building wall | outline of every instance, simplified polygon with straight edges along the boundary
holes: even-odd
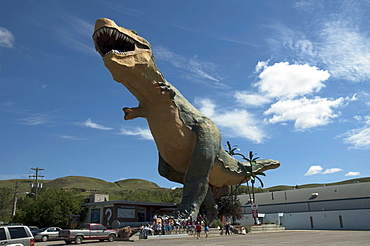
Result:
[[[279,220],[286,229],[319,229],[342,230],[370,230],[370,209],[364,209],[362,210],[352,210],[330,211],[315,212],[293,213],[285,213]]]

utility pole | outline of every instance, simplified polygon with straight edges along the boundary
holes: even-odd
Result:
[[[16,181],[16,184],[14,188],[13,204],[12,210],[11,217],[14,217],[16,212],[17,199],[17,195],[18,191],[17,191],[19,187],[18,185],[18,181]]]
[[[45,170],[37,167],[36,168],[32,168],[30,169],[35,171],[35,175],[29,175],[30,178],[35,178],[35,183],[31,184],[31,187],[34,188],[35,188],[35,198],[37,198],[37,194],[38,188],[42,188],[42,184],[38,182],[38,178],[43,178],[44,176],[39,175],[39,171],[41,171]]]

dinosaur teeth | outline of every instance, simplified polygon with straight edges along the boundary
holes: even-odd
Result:
[[[93,36],[94,39],[100,38],[103,35],[107,35],[114,38],[115,40],[119,40],[120,39],[131,44],[135,44],[135,40],[123,33],[122,33],[115,29],[104,27],[96,31]]]

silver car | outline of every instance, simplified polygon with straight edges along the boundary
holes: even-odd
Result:
[[[0,225],[0,245],[16,245],[33,246],[35,245],[35,241],[28,227],[23,225]]]
[[[35,232],[34,236],[35,240],[40,241],[46,242],[46,241],[50,240],[54,240],[58,239],[58,235],[60,230],[62,230],[61,228],[57,227],[44,227],[46,228],[39,229],[39,230]]]

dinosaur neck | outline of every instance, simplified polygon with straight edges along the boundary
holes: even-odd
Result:
[[[118,55],[114,54],[109,54],[109,56],[104,58],[104,61],[106,66],[112,74],[114,80],[124,85],[137,99],[137,100],[143,104],[152,104],[158,102],[158,94],[161,94],[156,86],[161,82],[166,82],[163,76],[157,67],[153,56],[146,52],[142,52],[142,53],[124,57],[123,58]]]

